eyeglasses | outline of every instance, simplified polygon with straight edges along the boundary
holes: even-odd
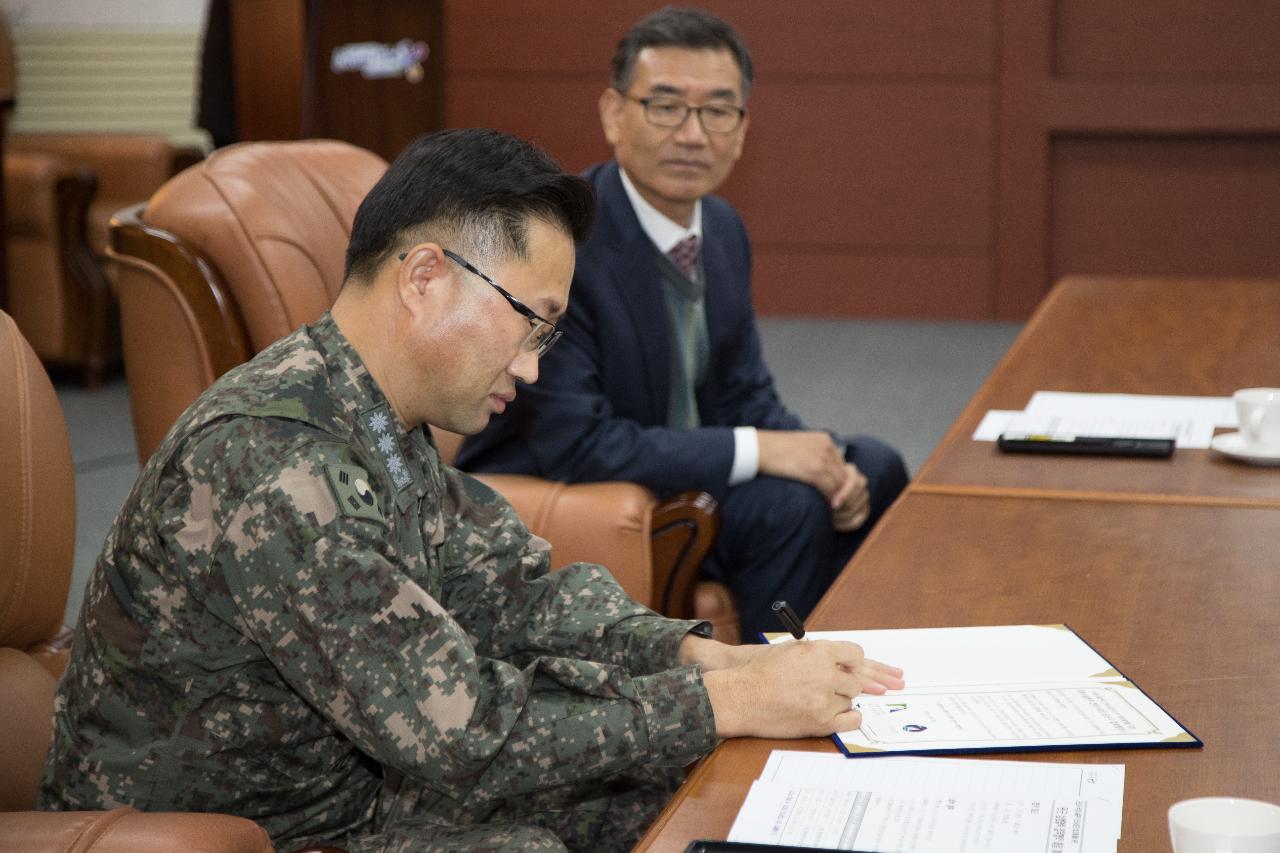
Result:
[[[522,342],[522,349],[526,352],[535,352],[539,358],[564,335],[563,330],[558,330],[556,326],[543,318],[502,287],[493,279],[481,271],[468,261],[450,250],[443,250],[444,254],[467,271],[481,278],[503,296],[513,309],[528,320],[531,326],[531,330]],[[399,260],[404,261],[408,253],[399,254]]]
[[[694,107],[677,98],[666,96],[658,96],[641,98],[622,93],[624,98],[641,104],[647,121],[651,124],[660,127],[677,128],[683,125],[691,112],[696,114],[703,129],[712,133],[730,133],[740,128],[746,113],[746,108],[726,103],[712,103]]]

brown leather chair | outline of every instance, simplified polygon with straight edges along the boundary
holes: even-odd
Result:
[[[0,720],[4,720],[6,748],[0,766],[0,849],[39,853],[167,853],[174,850],[200,850],[212,853],[269,853],[274,849],[266,833],[252,821],[231,815],[142,813],[126,807],[107,811],[48,813],[33,812],[42,765],[50,743],[54,687],[66,664],[68,633],[61,625],[71,573],[75,535],[74,473],[65,421],[57,397],[35,354],[10,316],[0,311],[0,408],[7,413],[0,420],[0,466],[9,480],[0,494]]]
[[[15,134],[8,138],[4,174],[7,203],[6,215],[8,270],[7,307],[46,365],[74,368],[88,386],[98,385],[106,370],[119,363],[119,332],[109,267],[104,263],[110,215],[120,207],[147,199],[165,180],[199,156],[197,152],[173,146],[166,137],[153,135]]]
[[[0,14],[0,174],[3,174],[3,169],[9,124],[16,101],[16,66],[12,42],[3,14]],[[7,304],[7,298],[6,221],[4,213],[7,206],[4,199],[4,182],[0,180],[0,310]]]
[[[184,408],[220,375],[304,323],[314,321],[333,303],[341,286],[345,248],[358,204],[387,167],[380,157],[345,143],[322,140],[244,144],[224,148],[170,180],[145,204],[121,211],[112,222],[109,254],[117,265],[124,353],[139,459],[147,459]],[[737,610],[723,584],[697,580],[697,569],[715,534],[714,499],[694,492],[660,503],[649,490],[627,483],[565,485],[530,477],[489,475],[480,477],[508,499],[531,529],[551,542],[557,566],[580,560],[605,564],[634,598],[670,615],[710,619],[722,641],[738,642]],[[438,434],[444,459],[451,460],[457,438]]]

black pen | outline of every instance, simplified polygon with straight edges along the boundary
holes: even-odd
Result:
[[[786,601],[780,600],[772,603],[772,609],[788,632],[797,640],[801,640],[805,634],[805,629],[802,621]]]

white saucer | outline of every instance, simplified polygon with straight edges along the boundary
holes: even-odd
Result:
[[[1211,447],[1215,450],[1234,459],[1252,464],[1272,466],[1280,466],[1280,451],[1266,451],[1250,448],[1246,443],[1240,432],[1234,432],[1214,436],[1211,441]]]

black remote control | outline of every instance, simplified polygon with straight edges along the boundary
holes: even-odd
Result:
[[[1175,440],[1171,438],[1137,438],[1094,436],[1060,436],[1029,434],[1001,434],[996,441],[1000,451],[1011,453],[1035,453],[1167,458],[1174,454]]]

